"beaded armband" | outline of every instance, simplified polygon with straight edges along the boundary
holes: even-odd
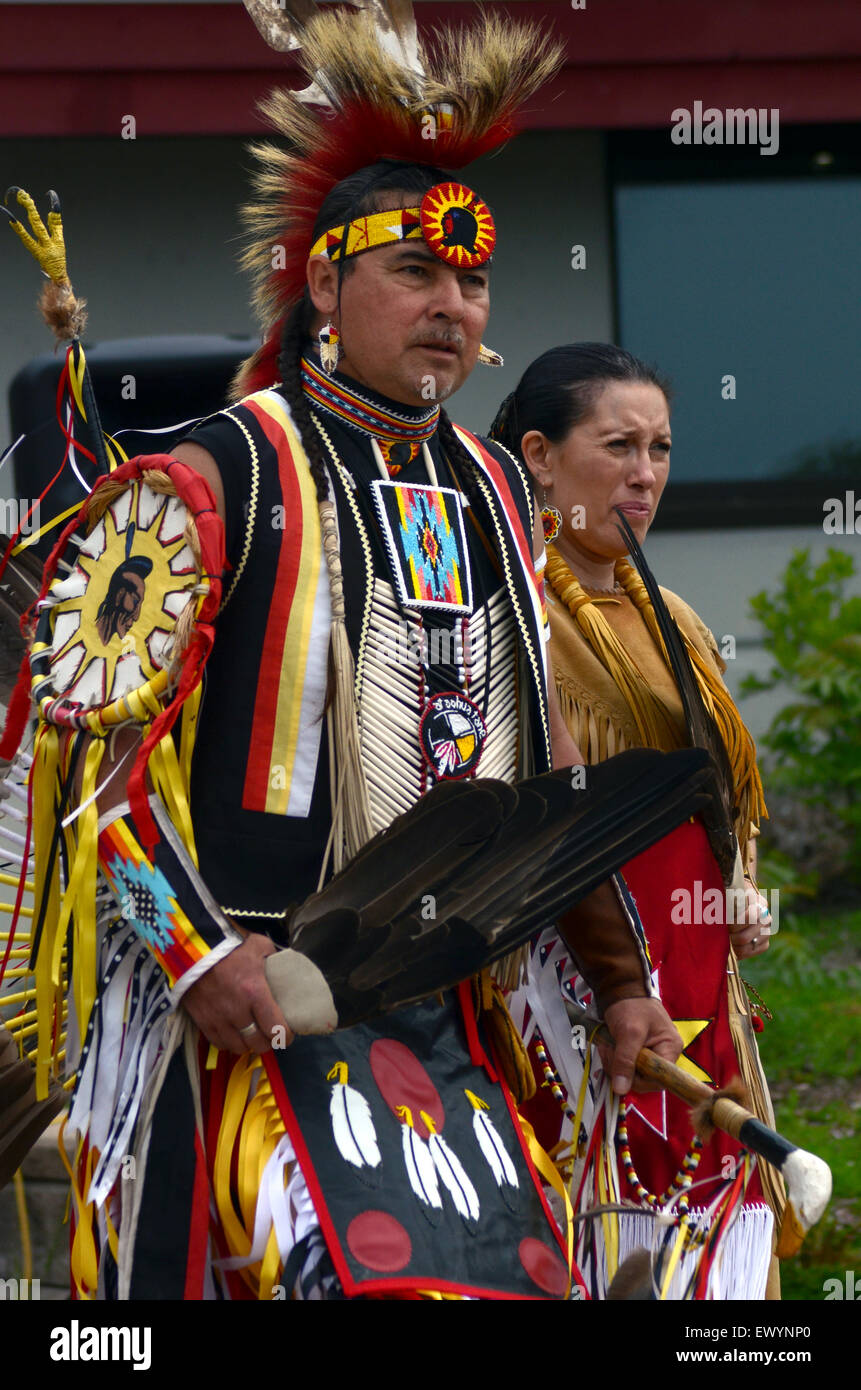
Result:
[[[157,796],[150,797],[150,808],[161,835],[149,859],[142,846],[134,819],[126,803],[99,818],[98,862],[116,897],[121,912],[137,932],[164,971],[175,1002],[208,969],[241,944],[242,939],[208,891]]]

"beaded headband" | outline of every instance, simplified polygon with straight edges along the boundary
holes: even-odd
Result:
[[[461,184],[451,182],[434,185],[424,196],[420,205],[365,215],[326,231],[313,244],[309,255],[325,255],[332,261],[338,261],[384,245],[421,239],[439,259],[457,268],[471,269],[485,264],[492,254],[496,239],[495,225],[489,208],[472,190]]]

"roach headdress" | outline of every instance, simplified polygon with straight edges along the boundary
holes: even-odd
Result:
[[[477,264],[489,257],[493,242],[492,220],[484,204],[460,184],[443,184],[417,208],[399,209],[376,228],[370,216],[329,229],[316,226],[324,201],[342,180],[381,160],[457,170],[504,143],[513,134],[516,109],[554,72],[560,51],[542,30],[486,13],[465,29],[437,31],[428,50],[419,42],[410,0],[353,0],[360,13],[319,7],[310,0],[244,0],[266,43],[281,51],[296,50],[310,85],[302,91],[278,89],[262,103],[263,114],[288,144],[287,150],[268,142],[255,146],[257,200],[244,209],[243,217],[250,239],[242,263],[255,277],[255,306],[263,331],[263,345],[238,371],[234,393],[239,396],[270,386],[277,378],[277,360],[284,317],[304,292],[306,262],[313,249],[336,260],[390,241],[422,236],[435,253],[455,264]],[[465,241],[464,224],[468,223],[474,239]],[[476,259],[466,263],[467,245]]]

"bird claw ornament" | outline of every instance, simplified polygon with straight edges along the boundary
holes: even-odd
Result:
[[[49,209],[44,223],[33,199],[25,190],[13,185],[7,189],[1,208],[8,220],[8,224],[37,263],[46,278],[39,300],[39,308],[45,322],[52,330],[59,343],[66,344],[80,338],[87,323],[86,301],[76,297],[68,276],[60,198],[54,190],[48,190]],[[82,360],[76,364],[81,379],[87,376],[86,391],[88,398],[85,420],[97,414],[85,364]],[[26,211],[29,227],[4,205],[12,199]],[[103,456],[100,443],[95,441],[96,453],[106,472],[107,463]]]
[[[13,185],[6,191],[4,203],[8,202],[11,195],[26,212],[32,235],[26,229],[22,221],[16,217],[4,205],[3,210],[8,218],[12,229],[35,259],[46,276],[58,286],[69,285],[60,201],[57,193],[50,189],[47,194],[50,206],[46,219],[47,225],[43,222],[33,199],[26,191]]]

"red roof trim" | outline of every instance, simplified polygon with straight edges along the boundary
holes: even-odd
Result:
[[[861,120],[861,8],[841,0],[817,0],[815,25],[807,7],[788,7],[783,0],[723,0],[719,6],[691,5],[690,0],[613,0],[612,4],[588,3],[585,11],[545,0],[523,0],[504,6],[513,15],[543,21],[565,41],[568,57],[561,76],[533,100],[521,123],[527,128],[668,126],[671,109],[701,100],[712,106],[779,107],[783,123]],[[123,115],[134,114],[138,135],[215,134],[249,135],[261,131],[253,110],[259,97],[296,71],[294,61],[270,52],[238,4],[12,4],[0,5],[0,76],[4,91],[0,135],[118,135]],[[471,4],[421,3],[417,11],[422,28],[468,17]]]

